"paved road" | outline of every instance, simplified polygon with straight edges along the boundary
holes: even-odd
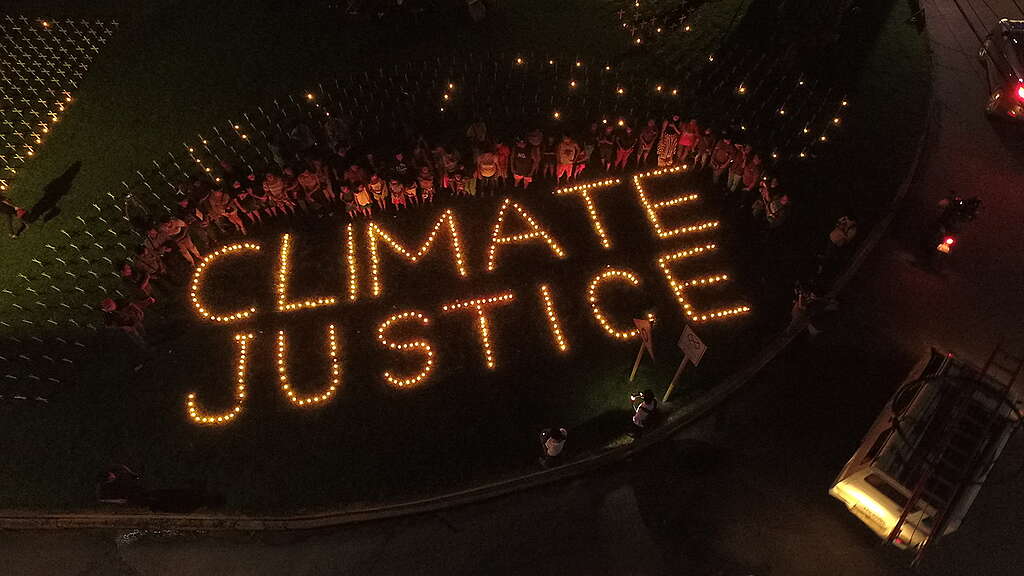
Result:
[[[907,573],[904,557],[881,547],[876,539],[824,492],[901,376],[931,344],[975,360],[983,359],[1002,334],[1024,352],[1024,255],[1021,138],[990,124],[980,112],[986,95],[982,76],[973,56],[978,44],[952,0],[923,0],[934,51],[938,114],[920,177],[892,231],[843,297],[842,330],[801,341],[762,374],[748,392],[698,427],[644,457],[594,477],[443,514],[325,532],[142,539],[119,545],[113,533],[3,534],[0,551],[11,574],[247,574],[716,574],[747,574],[872,576]],[[1013,477],[1024,448],[1018,437],[992,476],[1013,480],[984,489],[960,532],[941,542],[921,572],[953,576],[1017,574],[1024,559],[1018,536],[1024,528],[1024,479]],[[924,273],[907,256],[933,204],[950,189],[981,196],[987,207],[979,222],[964,235],[945,274]],[[1017,12],[1012,0],[960,0],[969,16],[980,21]]]

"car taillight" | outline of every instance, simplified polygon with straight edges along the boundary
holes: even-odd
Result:
[[[946,245],[950,246],[954,245],[956,241],[954,237],[950,236],[946,236],[943,241]]]
[[[1019,100],[1024,101],[1024,84],[1018,84],[1016,91],[1016,95],[1018,99]]]
[[[947,236],[936,246],[936,250],[943,253],[949,254],[952,248],[956,241],[955,237]]]

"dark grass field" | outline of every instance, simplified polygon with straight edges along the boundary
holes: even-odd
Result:
[[[294,233],[294,297],[344,293],[341,217],[276,222],[257,235],[263,254],[236,267],[213,297],[230,301],[241,287],[265,310],[251,326],[255,333],[246,409],[239,421],[217,429],[190,425],[183,406],[186,392],[195,390],[211,409],[228,406],[234,360],[233,327],[202,325],[185,305],[183,285],[167,292],[148,318],[157,350],[139,373],[131,371],[137,360],[119,338],[100,333],[66,389],[45,409],[5,409],[6,464],[0,477],[0,507],[81,508],[92,503],[92,476],[113,461],[142,467],[153,487],[201,486],[226,495],[230,510],[273,512],[317,509],[419,495],[477,483],[534,467],[536,429],[556,422],[571,427],[570,449],[577,453],[613,442],[626,430],[630,389],[646,385],[663,391],[675,368],[682,315],[654,265],[656,255],[688,241],[657,245],[628,185],[596,193],[616,248],[601,251],[577,200],[550,198],[548,185],[515,194],[563,243],[569,257],[555,261],[543,246],[507,249],[497,274],[484,274],[484,249],[498,199],[459,200],[380,221],[412,246],[444,207],[459,215],[471,275],[467,281],[454,278],[444,242],[415,270],[385,256],[386,292],[381,300],[283,315],[270,312],[276,252],[281,232]],[[614,13],[620,3],[611,2],[504,2],[498,15],[475,27],[455,12],[387,28],[325,12],[271,3],[257,7],[176,2],[142,8],[109,7],[123,22],[113,45],[95,61],[74,104],[35,160],[20,171],[13,196],[26,206],[75,160],[83,165],[61,207],[65,219],[83,211],[139,168],[254,105],[366,67],[466,50],[538,51],[576,58],[625,59],[640,74],[663,67],[662,59],[631,50]],[[747,299],[756,314],[698,331],[712,347],[700,369],[689,371],[674,400],[682,404],[726,375],[787,319],[790,281],[807,274],[815,248],[837,215],[852,213],[867,223],[892,192],[920,126],[927,87],[923,42],[903,21],[906,6],[881,2],[857,25],[872,31],[839,48],[853,81],[852,106],[837,143],[785,172],[798,204],[791,227],[769,238],[751,233],[746,219],[708,193],[701,209],[724,218],[716,267],[737,279],[727,300]],[[654,308],[661,322],[655,329],[658,364],[645,361],[635,387],[624,382],[637,347],[611,341],[600,333],[585,305],[585,282],[605,265],[631,268],[644,279],[644,309]],[[430,382],[415,390],[390,390],[378,374],[402,366],[400,356],[382,350],[374,342],[376,324],[396,310],[420,309],[434,319],[428,335],[437,344],[438,368]],[[304,391],[321,385],[326,368],[322,335],[328,321],[338,324],[345,373],[337,398],[323,408],[293,408],[278,387],[273,367],[275,330],[289,329],[292,377]],[[440,313],[443,303],[510,289],[517,300],[493,313],[498,370],[485,371],[470,315]],[[742,2],[722,1],[703,7],[693,38],[673,39],[670,50],[702,55],[722,39]],[[58,219],[3,247],[0,274],[12,280],[57,234]],[[538,282],[551,283],[572,351],[564,356],[555,354],[535,292]],[[608,290],[609,307],[626,320],[637,311],[633,290]],[[707,188],[701,177],[683,176],[661,192]]]

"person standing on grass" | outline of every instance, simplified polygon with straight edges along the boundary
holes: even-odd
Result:
[[[742,185],[743,197],[740,203],[745,206],[753,201],[753,197],[756,193],[756,189],[762,177],[763,171],[763,164],[761,156],[755,152],[745,164],[742,176]]]
[[[612,165],[615,160],[615,142],[614,127],[607,124],[598,136],[596,141],[601,165],[601,169],[605,172],[610,172]]]
[[[505,187],[509,178],[509,173],[511,152],[511,148],[506,144],[504,140],[499,140],[495,146],[495,155],[497,159],[498,169],[497,176],[499,185]]]
[[[723,136],[716,144],[710,158],[710,164],[712,172],[712,182],[717,185],[721,180],[722,175],[726,172],[733,161],[736,150],[731,139],[727,136]]]
[[[387,208],[387,200],[388,192],[385,182],[381,179],[377,173],[373,173],[367,185],[373,199],[382,213]]]
[[[693,161],[695,170],[702,170],[708,163],[712,152],[716,144],[716,137],[713,131],[709,128],[705,128],[703,132],[696,141],[693,154]]]
[[[691,119],[683,128],[677,146],[677,151],[678,163],[683,164],[687,163],[691,153],[699,137],[699,129],[696,119]]]
[[[638,148],[636,158],[636,164],[638,168],[645,166],[649,162],[649,157],[655,146],[658,136],[658,131],[654,119],[649,119],[639,136]]]
[[[489,146],[485,144],[477,158],[476,178],[479,179],[481,194],[485,191],[493,192],[496,189],[498,168],[498,161],[496,156]]]
[[[560,427],[545,428],[540,435],[543,454],[540,458],[541,465],[547,467],[559,460],[563,452],[567,436],[567,429]]]
[[[29,226],[28,222],[23,219],[27,212],[23,209],[17,206],[4,195],[0,193],[0,213],[6,218],[10,233],[10,238],[15,239],[19,237]],[[17,228],[16,223],[19,225]]]
[[[637,143],[637,138],[631,127],[627,126],[616,135],[616,153],[614,167],[617,171],[624,171]]]
[[[553,136],[547,136],[541,148],[541,172],[543,178],[554,177],[556,173],[556,167],[558,150],[558,146]]]
[[[528,145],[524,139],[517,138],[512,154],[511,165],[513,176],[513,188],[517,187],[522,181],[524,190],[528,188],[534,177],[539,167],[540,159],[539,148]]]
[[[558,165],[556,175],[556,184],[561,181],[562,177],[565,176],[567,182],[571,179],[573,172],[573,167],[578,153],[580,149],[579,145],[566,133],[557,147],[557,159]]]
[[[752,156],[752,147],[748,145],[741,145],[737,143],[735,146],[734,158],[728,169],[727,184],[727,188],[730,194],[737,192],[743,182],[743,175],[748,162]]]
[[[658,167],[664,167],[671,166],[674,162],[680,134],[679,126],[680,116],[676,115],[669,120],[664,120],[661,129],[658,145]]]

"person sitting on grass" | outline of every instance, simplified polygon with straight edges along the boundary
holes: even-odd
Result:
[[[545,428],[540,435],[543,453],[540,459],[541,465],[547,467],[557,462],[562,454],[567,437],[567,429],[560,427]]]
[[[349,186],[343,185],[341,188],[341,198],[349,219],[355,219],[360,213],[359,207],[354,194]]]
[[[170,243],[174,245],[190,267],[195,267],[196,260],[201,258],[200,254],[189,234],[189,227],[183,220],[167,215],[162,218],[159,227],[160,232],[168,238]]]
[[[235,199],[227,192],[219,188],[213,188],[210,192],[206,199],[206,210],[211,222],[219,226],[221,221],[226,221],[232,225],[236,231],[244,235],[246,232],[245,226],[238,214],[238,209],[235,203]]]
[[[404,185],[404,190],[407,202],[417,205],[420,203],[419,198],[419,193],[415,179],[409,178]]]
[[[10,238],[16,239],[28,228],[29,224],[24,218],[27,212],[23,209],[17,206],[5,196],[0,193],[0,212],[7,220],[10,233]],[[16,229],[16,222],[19,226]]]
[[[143,309],[156,301],[153,297],[149,297],[141,300],[114,299],[106,298],[99,305],[105,316],[105,325],[109,328],[120,330],[124,333],[141,349],[146,349],[145,332],[143,323],[144,315]]]
[[[337,200],[327,165],[325,162],[318,158],[314,158],[309,161],[310,169],[317,177],[319,185],[320,194],[324,203],[333,203]]]
[[[309,207],[304,198],[303,190],[297,179],[294,168],[289,167],[285,167],[282,172],[281,178],[286,196],[288,197],[294,206],[298,206],[304,213],[308,212]]]
[[[418,182],[423,203],[432,203],[435,195],[434,181],[434,177],[433,173],[428,165],[424,165],[419,169]]]
[[[261,212],[268,208],[268,199],[266,193],[262,191],[262,187],[255,185],[256,174],[251,174],[244,180],[236,180],[232,182],[232,187],[236,194],[236,201],[238,206],[249,221],[257,226],[262,224],[262,217]]]
[[[396,212],[403,208],[409,207],[406,201],[404,186],[396,179],[393,178],[388,181],[388,189],[390,196],[392,205],[396,207]]]
[[[354,194],[356,202],[358,206],[359,213],[368,218],[372,216],[372,207],[373,201],[369,190],[366,184],[361,183],[356,186]]]
[[[263,188],[269,201],[268,215],[272,216],[276,216],[279,210],[283,215],[294,214],[295,206],[285,191],[285,185],[280,175],[274,172],[268,172],[265,176],[263,183]]]
[[[307,165],[306,169],[299,173],[297,177],[297,181],[301,189],[300,197],[307,206],[317,208],[321,207],[321,203],[323,196],[319,178],[311,166]]]
[[[132,265],[130,260],[125,259],[121,261],[118,268],[118,272],[123,281],[129,286],[134,295],[143,297],[148,297],[152,295],[152,287],[149,274]]]

